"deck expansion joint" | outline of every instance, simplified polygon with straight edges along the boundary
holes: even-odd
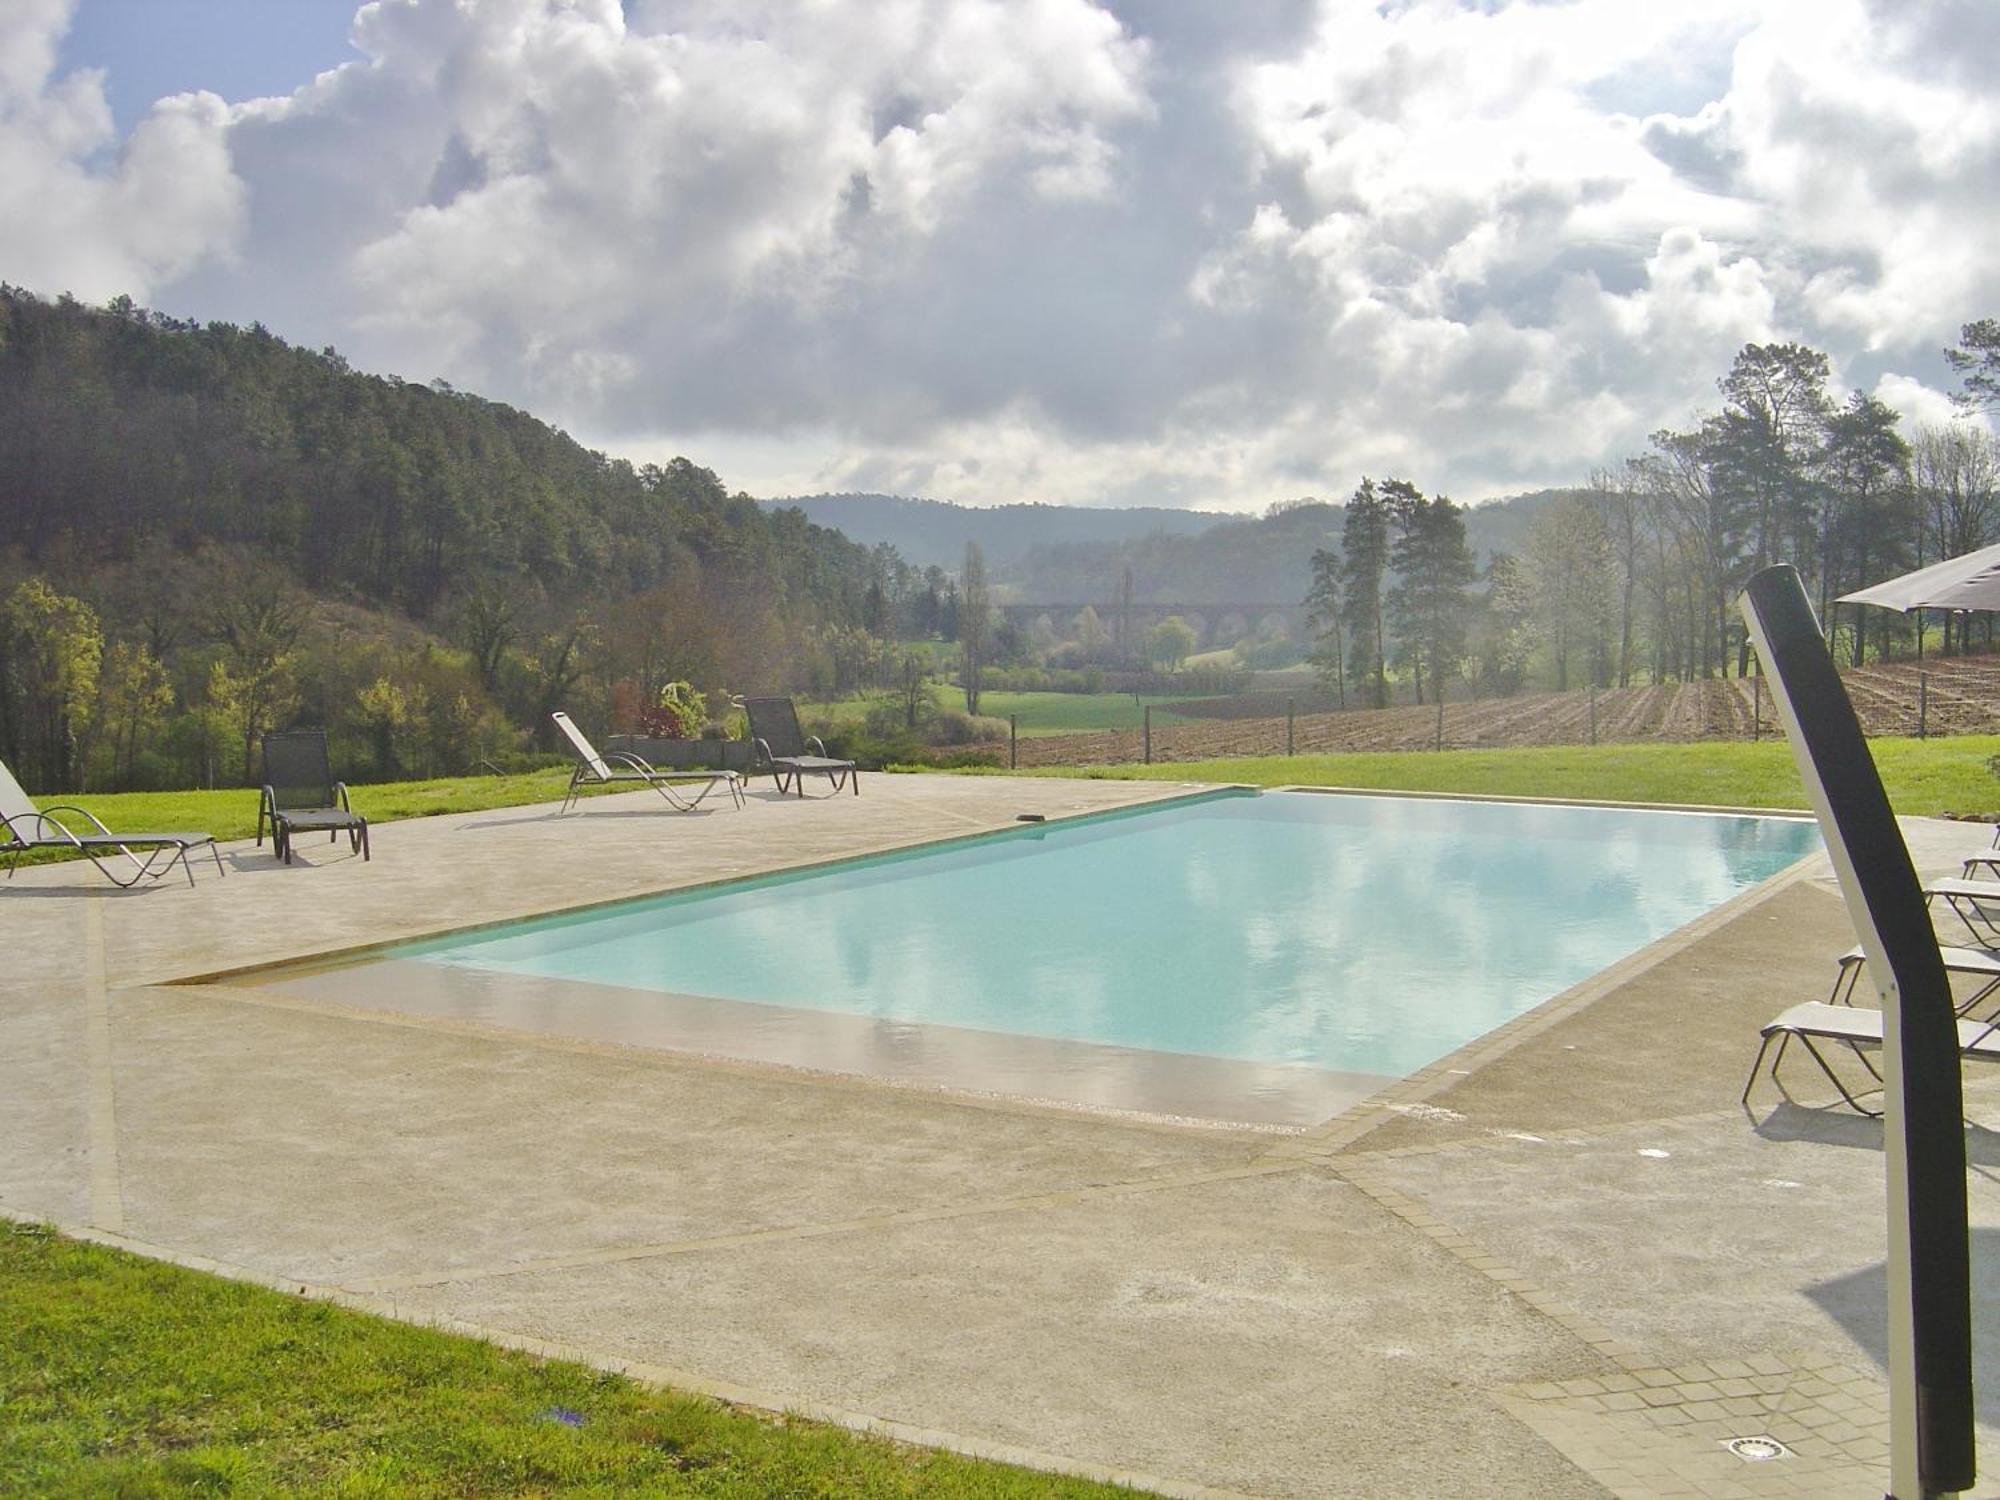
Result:
[[[989,1199],[966,1204],[889,1211],[885,1213],[673,1241],[617,1246],[496,1265],[431,1270],[350,1280],[339,1284],[349,1292],[368,1294],[540,1274],[774,1244],[793,1243],[834,1236],[889,1231],[903,1227],[1000,1214],[1045,1211],[1134,1196],[1305,1171],[1320,1164],[1306,1161],[1260,1161],[1243,1165]]]
[[[83,987],[89,1120],[90,1212],[93,1225],[114,1233],[124,1230],[124,1215],[119,1154],[102,905],[93,899],[84,906]]]

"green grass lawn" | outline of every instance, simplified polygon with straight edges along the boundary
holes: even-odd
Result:
[[[1173,704],[1211,695],[1134,696],[1128,693],[1085,693],[988,691],[981,695],[981,715],[1003,719],[1018,715],[1018,733],[1024,738],[1116,729],[1139,730],[1143,719],[1143,705],[1152,705],[1155,725],[1184,721],[1172,712]],[[801,717],[808,723],[857,724],[881,694],[800,705]],[[933,701],[942,708],[964,711],[964,691],[953,684],[935,683],[931,686]]]
[[[544,1362],[483,1343],[216,1278],[0,1219],[0,1494],[136,1496],[305,1493],[347,1496],[775,1496],[1108,1497],[1132,1492],[889,1443],[809,1421],[763,1417],[566,1363]]]
[[[1265,757],[1074,769],[1051,768],[1018,774],[1238,782],[1264,786],[1294,784],[1605,800],[1803,809],[1808,805],[1787,745],[1767,740],[1760,743],[1626,744],[1602,746]],[[2000,812],[2000,783],[1987,768],[1987,759],[2000,751],[2000,736],[1966,736],[1927,740],[1880,738],[1869,743],[1897,812],[1927,816]]]
[[[1147,696],[1137,699],[1130,693],[1079,694],[1048,692],[988,692],[981,694],[981,714],[1004,719],[1012,715],[1018,716],[1018,733],[1024,738],[1118,729],[1138,730],[1144,721],[1143,706],[1151,705],[1155,725],[1187,721],[1172,711],[1172,705],[1205,695]],[[963,706],[963,694],[954,690],[959,708]]]
[[[1499,750],[1282,756],[1106,767],[1046,768],[1020,774],[1225,781],[1264,785],[1302,784],[1628,801],[1790,808],[1807,805],[1788,750],[1780,741],[1756,743],[1644,744]],[[1925,815],[2000,812],[2000,782],[1986,768],[1987,759],[2000,751],[2000,736],[1962,736],[1927,740],[1881,738],[1870,742],[1897,811]],[[554,768],[533,773],[368,785],[353,788],[353,803],[374,822],[559,800],[568,774]],[[74,798],[116,830],[205,830],[222,839],[250,838],[254,831],[257,797],[251,789],[85,795]],[[1107,699],[1131,707],[1130,695],[998,694],[985,695],[996,712],[1031,712],[1000,704],[1053,699],[1053,712],[1109,714]],[[1041,722],[1021,734],[1067,732]]]
[[[101,819],[113,831],[205,831],[220,840],[247,839],[255,835],[259,793],[251,788],[41,796],[35,800],[44,808],[65,804],[81,806]],[[528,773],[358,785],[349,789],[354,809],[374,823],[447,813],[465,812],[562,799],[568,779],[568,769],[552,768]],[[44,851],[33,858],[63,858],[59,851]],[[88,831],[84,824],[76,822],[77,831]]]

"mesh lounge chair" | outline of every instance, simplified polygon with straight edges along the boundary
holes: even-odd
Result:
[[[565,712],[555,711],[551,716],[580,759],[571,776],[562,809],[564,814],[579,801],[583,786],[619,783],[639,783],[651,787],[678,811],[693,811],[717,785],[726,786],[739,809],[745,805],[739,775],[731,770],[689,769],[657,770],[639,756],[626,752],[613,752],[608,756],[600,754]],[[675,791],[675,782],[701,783],[701,790],[690,801]]]
[[[1783,1089],[1777,1072],[1790,1042],[1799,1040],[1848,1105],[1869,1117],[1879,1117],[1881,1112],[1864,1105],[1829,1063],[1816,1044],[1821,1041],[1843,1044],[1853,1053],[1877,1085],[1882,1077],[1867,1053],[1882,1046],[1884,1018],[1879,1010],[1818,1002],[1795,1005],[1762,1028],[1762,1042],[1741,1097],[1745,1107],[1766,1058],[1771,1055],[1771,1077]],[[2000,1019],[1981,1022],[1957,1021],[1960,1058],[2000,1061]],[[1772,1040],[1779,1042],[1775,1054],[1771,1054]]]
[[[1967,997],[1954,1000],[1954,1010],[1962,1017],[1975,1010],[2000,988],[2000,948],[1940,945],[1940,952],[1947,975],[1967,977],[1978,981],[1977,989]],[[1838,972],[1827,1003],[1851,1006],[1865,960],[1864,951],[1858,944],[1840,956]]]
[[[1942,898],[1980,946],[2000,946],[2000,881],[1961,878],[1936,879],[1922,888],[1927,902]]]
[[[858,797],[858,772],[854,762],[827,757],[824,743],[816,736],[803,736],[792,700],[787,697],[753,697],[742,700],[749,722],[749,731],[761,762],[772,767],[781,796],[791,785],[803,799],[803,779],[806,774],[825,776],[831,781],[830,794],[837,794],[848,781]],[[817,746],[817,754],[807,754],[807,745]]]
[[[10,880],[24,852],[42,848],[67,848],[81,853],[118,887],[129,887],[144,879],[159,879],[178,864],[192,885],[194,880],[186,857],[191,849],[207,848],[214,857],[219,876],[224,871],[213,836],[200,832],[113,834],[97,817],[78,807],[63,805],[39,810],[5,765],[0,763],[0,850],[8,853],[8,873]],[[75,833],[59,819],[58,813],[83,819],[91,826],[87,832]],[[148,850],[142,859],[134,850]]]
[[[266,734],[263,743],[265,782],[260,795],[256,842],[261,846],[267,817],[272,831],[274,853],[287,864],[292,863],[293,837],[298,832],[328,830],[330,842],[347,832],[351,849],[370,859],[368,820],[351,809],[346,784],[333,780],[323,729]]]

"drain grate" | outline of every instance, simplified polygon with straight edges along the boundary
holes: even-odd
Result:
[[[1722,1446],[1739,1458],[1747,1462],[1761,1462],[1790,1457],[1792,1452],[1782,1443],[1766,1434],[1733,1438],[1723,1442]]]

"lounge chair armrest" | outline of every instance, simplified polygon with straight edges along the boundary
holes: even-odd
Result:
[[[806,737],[807,745],[816,747],[816,752],[821,759],[829,758],[824,741],[818,735],[810,735]]]
[[[69,813],[82,817],[91,824],[95,832],[112,837],[112,832],[93,814],[81,807],[73,805],[57,805],[42,809],[37,813],[38,822],[54,826],[66,836],[72,836],[67,828],[53,815],[57,813]]]
[[[605,752],[601,757],[607,764],[621,763],[648,776],[652,776],[658,774],[650,764],[636,754],[622,751]]]
[[[351,805],[346,785],[343,781],[334,783],[332,790],[333,796],[333,802],[343,810],[352,813]]]
[[[29,843],[44,844],[66,841],[71,844],[80,846],[81,840],[57,818],[51,815],[51,810],[39,810],[33,816],[35,831]]]
[[[752,743],[755,747],[760,763],[769,764],[774,763],[774,757],[769,742],[764,738],[753,738]]]
[[[43,812],[25,812],[18,818],[10,818],[0,811],[0,829],[6,836],[0,843],[0,849],[18,845],[23,848],[50,842],[42,830],[51,827],[74,844],[76,836],[58,820]]]

